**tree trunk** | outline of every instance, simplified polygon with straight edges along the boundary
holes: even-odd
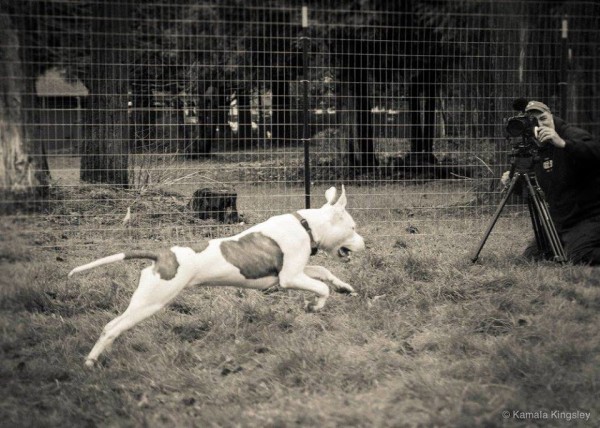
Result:
[[[272,121],[271,126],[272,140],[284,144],[289,141],[299,141],[300,136],[298,124],[292,118],[293,105],[294,101],[290,95],[289,83],[278,76],[271,86],[272,94]]]
[[[433,145],[435,126],[435,104],[436,94],[434,78],[432,73],[422,73],[414,78],[410,86],[410,95],[409,99],[411,114],[411,151],[407,159],[408,163],[418,165],[427,165],[437,163],[437,159],[434,155],[433,151],[434,149]]]
[[[518,112],[512,112],[512,103],[515,98],[528,96],[525,77],[525,62],[524,62],[526,43],[524,24],[520,8],[516,10],[513,5],[501,2],[489,5],[491,9],[488,16],[489,28],[493,29],[489,35],[489,51],[487,51],[490,71],[494,79],[503,82],[515,82],[515,85],[492,85],[493,92],[489,94],[489,98],[500,101],[495,102],[496,110],[492,110],[493,114],[490,121],[493,125],[492,132],[497,149],[494,154],[493,165],[494,172],[493,176],[499,179],[509,161],[506,138],[505,124],[506,114],[514,114]],[[519,57],[511,53],[517,45],[519,50]],[[486,86],[486,90],[491,89]]]
[[[129,146],[128,101],[127,97],[129,76],[128,63],[125,53],[127,48],[126,37],[128,30],[126,19],[129,15],[127,2],[123,2],[120,7],[107,3],[101,2],[95,5],[94,19],[92,25],[92,71],[87,83],[90,93],[86,118],[87,130],[81,162],[80,179],[92,183],[106,183],[125,187],[129,187],[128,166]]]
[[[360,73],[360,77],[356,83],[356,91],[355,89],[357,116],[357,134],[359,146],[359,150],[358,157],[355,159],[358,165],[364,168],[370,168],[378,166],[378,161],[375,155],[374,148],[372,115],[373,97],[370,88],[371,86],[368,81],[368,72]]]
[[[32,103],[34,90],[33,78],[27,79],[20,55],[22,52],[17,34],[8,15],[0,13],[0,81],[0,192],[5,195],[26,194],[34,196],[44,195],[48,191],[49,175],[45,155],[40,144],[36,145],[31,137],[34,133],[28,128],[29,118],[24,108],[28,102]],[[30,99],[25,99],[29,90]]]

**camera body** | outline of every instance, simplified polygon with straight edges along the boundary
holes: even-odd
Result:
[[[539,125],[538,119],[536,117],[526,114],[521,114],[509,118],[507,123],[506,130],[508,134],[512,137],[517,137],[522,136],[526,138],[529,137],[536,138],[536,129]]]
[[[506,129],[509,138],[517,139],[513,143],[513,155],[518,157],[529,156],[536,156],[540,147],[537,138],[537,131],[539,124],[538,119],[534,116],[524,113],[509,118],[507,122]]]

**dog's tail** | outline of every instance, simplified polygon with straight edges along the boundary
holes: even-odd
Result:
[[[154,261],[158,260],[158,254],[156,253],[145,251],[131,251],[133,252],[120,253],[105,257],[84,265],[82,265],[71,270],[67,277],[70,277],[76,273],[104,265],[128,259],[150,259]]]

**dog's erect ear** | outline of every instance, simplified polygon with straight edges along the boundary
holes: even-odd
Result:
[[[335,205],[338,207],[345,208],[347,203],[347,199],[344,185],[342,185],[342,191],[340,196],[338,200]]]
[[[337,191],[335,187],[331,187],[326,191],[325,196],[328,203],[328,204],[333,205],[334,205],[335,198],[337,193]]]

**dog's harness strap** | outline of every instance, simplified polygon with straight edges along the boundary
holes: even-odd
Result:
[[[316,254],[318,251],[318,245],[316,241],[314,239],[312,232],[308,223],[306,219],[301,216],[298,212],[294,212],[293,214],[299,221],[305,229],[307,232],[310,238],[311,252],[311,256]]]

